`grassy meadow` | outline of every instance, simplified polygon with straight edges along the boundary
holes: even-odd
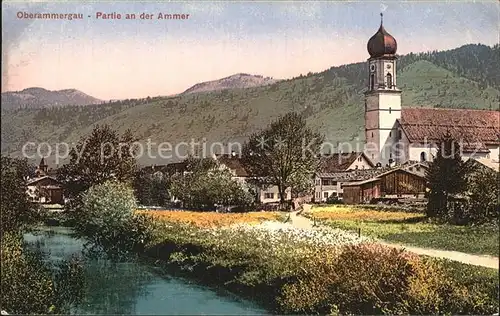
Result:
[[[145,248],[145,254],[155,260],[161,259],[169,267],[184,271],[187,275],[205,283],[223,286],[240,295],[248,297],[261,303],[271,311],[280,314],[437,314],[443,313],[460,314],[490,314],[498,311],[498,271],[441,260],[421,257],[412,253],[374,243],[351,232],[340,230],[332,230],[327,234],[322,233],[320,227],[316,230],[299,229],[281,221],[280,213],[264,212],[236,214],[221,214],[212,212],[140,211],[155,220],[154,237]],[[380,214],[369,214],[372,220],[379,218]],[[401,218],[403,214],[393,213],[394,219]]]
[[[427,221],[424,214],[366,209],[362,207],[332,206],[326,207],[314,207],[306,216],[332,227],[358,232],[360,230],[362,235],[384,240],[388,242],[436,249],[457,251],[474,254],[481,254],[499,256],[499,227],[487,226],[460,226],[445,224],[439,224]]]

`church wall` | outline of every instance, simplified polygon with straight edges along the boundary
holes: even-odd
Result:
[[[412,143],[409,147],[409,160],[416,161],[421,161],[421,153],[423,152],[425,153],[426,161],[432,161],[432,157],[436,155],[437,151],[436,147],[430,144],[426,144]]]

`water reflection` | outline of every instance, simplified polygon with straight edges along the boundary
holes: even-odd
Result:
[[[54,263],[77,254],[84,256],[85,268],[85,285],[83,299],[80,305],[72,309],[72,314],[166,314],[187,315],[200,314],[207,315],[212,314],[239,315],[263,314],[267,313],[250,302],[241,300],[222,291],[218,291],[193,283],[181,278],[166,275],[157,267],[131,259],[126,262],[114,262],[100,258],[94,258],[83,255],[84,243],[72,237],[69,229],[56,227],[52,230],[24,236],[30,247],[36,248],[47,254],[46,259]]]

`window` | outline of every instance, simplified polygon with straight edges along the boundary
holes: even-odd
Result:
[[[316,185],[321,185],[321,179],[316,179]]]
[[[321,197],[321,192],[316,192],[316,199],[318,199],[318,201]]]
[[[327,199],[328,197],[328,192],[324,192],[324,198]]]
[[[420,161],[425,162],[426,160],[426,154],[425,152],[421,152],[420,157]]]
[[[387,86],[390,90],[392,87],[392,75],[389,73],[388,72],[386,76],[387,82]]]
[[[274,193],[265,193],[264,196],[265,199],[274,199]]]
[[[372,139],[374,136],[373,131],[371,134]]]
[[[328,186],[337,185],[337,181],[334,181],[330,179],[324,179],[323,181],[323,185],[326,186]]]
[[[392,137],[392,132],[390,132],[389,135],[389,137]]]
[[[362,160],[362,158],[360,157],[358,157],[358,161],[361,162]]]
[[[400,130],[398,130],[398,140],[402,139],[402,131]]]
[[[370,89],[373,90],[374,90],[374,74],[371,74],[370,79]]]

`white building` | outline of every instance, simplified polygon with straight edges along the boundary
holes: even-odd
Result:
[[[218,155],[214,157],[220,164],[221,168],[226,168],[230,170],[233,175],[233,179],[235,179],[244,185],[248,185],[248,183],[252,177],[244,167],[242,163],[240,158],[236,155],[232,154],[224,154],[222,155]],[[263,203],[275,203],[280,202],[279,190],[277,186],[273,185],[266,188],[261,188],[255,187],[256,195],[256,201]],[[289,188],[285,191],[286,195],[285,200],[291,200],[291,189]]]
[[[500,125],[500,111],[436,108],[412,108],[402,107],[401,100],[402,91],[397,87],[397,41],[383,28],[382,20],[379,30],[368,41],[367,48],[370,55],[368,62],[368,88],[365,94],[365,153],[372,162],[383,166],[393,163],[403,163],[407,161],[431,161],[437,150],[437,143],[448,133],[461,144],[462,156],[467,158],[471,157],[495,165],[499,165]]]

